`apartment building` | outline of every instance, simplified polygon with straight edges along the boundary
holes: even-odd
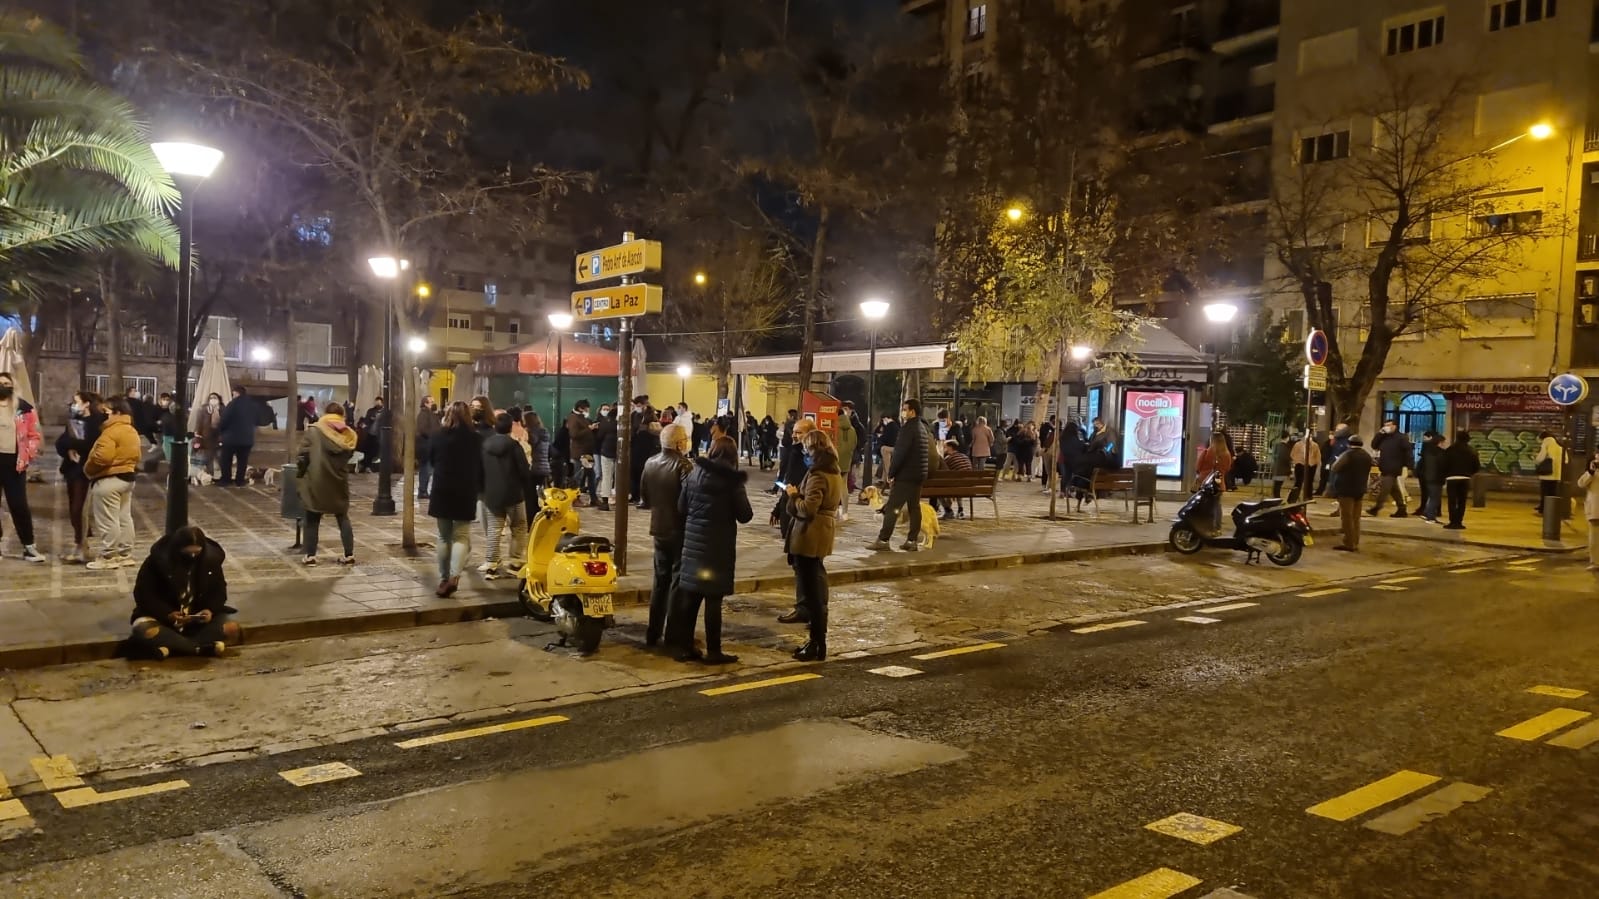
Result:
[[[1450,155],[1495,188],[1453,221],[1430,221],[1409,240],[1464,242],[1506,229],[1537,228],[1551,234],[1518,250],[1511,266],[1491,279],[1437,284],[1436,299],[1464,313],[1430,318],[1396,342],[1361,421],[1368,433],[1380,418],[1397,418],[1405,431],[1473,429],[1488,468],[1506,474],[1527,474],[1539,429],[1564,430],[1560,412],[1542,396],[1550,374],[1567,369],[1599,376],[1599,15],[1592,0],[1455,0],[1431,4],[1409,0],[1319,0],[1283,4],[1271,163],[1279,191],[1301,182],[1309,166],[1345,166],[1389,142],[1381,116],[1359,113],[1398,82],[1441,90],[1463,74],[1471,90],[1462,115],[1453,120]],[[1331,284],[1341,342],[1351,368],[1366,334],[1365,285],[1357,269]],[[1386,210],[1372,209],[1362,232],[1357,209],[1339,237],[1346,249],[1374,245]],[[1290,289],[1270,301],[1302,332],[1304,302]],[[1280,281],[1285,272],[1274,262],[1268,266],[1268,284]],[[1439,108],[1418,100],[1417,110]]]

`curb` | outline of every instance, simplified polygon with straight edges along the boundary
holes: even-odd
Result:
[[[318,618],[251,624],[246,617],[240,621],[246,629],[246,645],[281,642],[318,637],[330,637],[481,620],[488,618],[516,618],[524,615],[519,600],[495,597],[451,607],[436,607],[420,610],[387,610],[335,618]],[[1015,553],[879,566],[829,572],[829,584],[839,585],[977,571],[1058,562],[1166,552],[1165,540],[1023,553]],[[121,656],[124,640],[120,637],[101,637],[71,642],[22,644],[0,648],[0,671],[113,659]],[[750,593],[794,587],[795,579],[792,574],[734,580],[734,593]],[[618,606],[647,606],[650,592],[648,587],[617,590],[613,595]]]

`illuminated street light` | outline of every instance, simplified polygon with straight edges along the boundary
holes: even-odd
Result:
[[[431,286],[425,283],[421,283],[416,286],[415,293],[419,298],[426,299],[431,296]]]
[[[890,302],[877,298],[870,298],[860,303],[861,314],[867,321],[870,333],[869,373],[867,406],[868,422],[874,421],[876,366],[877,335],[881,321],[886,318],[890,310]]]
[[[374,276],[387,280],[397,279],[401,270],[400,261],[392,256],[377,256],[368,259],[368,263]]]
[[[1204,313],[1208,321],[1218,324],[1225,324],[1233,321],[1239,310],[1235,304],[1224,301],[1212,301],[1204,305]]]
[[[1006,215],[1011,222],[1018,222],[1024,217],[1024,211],[1019,207],[1013,206],[1006,209]]]
[[[574,319],[572,314],[562,311],[548,313],[547,319],[556,336],[557,344],[557,357],[555,375],[555,408],[553,420],[560,421],[563,415],[562,398],[562,372],[564,360],[564,335],[570,332]]]
[[[392,411],[386,406],[380,417],[379,472],[377,491],[371,513],[376,516],[395,515],[396,509],[392,493],[393,461],[394,451]],[[382,380],[384,397],[391,396],[394,379],[393,360],[396,351],[394,326],[397,285],[385,292],[385,306]],[[410,269],[410,260],[385,255],[370,257],[368,263],[374,276],[386,282],[396,282],[401,273]],[[425,285],[417,285],[418,296],[426,296],[422,291]]]
[[[1070,356],[1072,360],[1080,362],[1087,360],[1093,355],[1094,351],[1092,347],[1079,344],[1070,347]]]
[[[151,148],[165,171],[172,175],[199,178],[209,177],[220,163],[224,155],[221,150],[201,145],[185,142],[157,142],[151,144]]]
[[[1531,126],[1527,131],[1528,136],[1535,140],[1544,140],[1550,137],[1554,134],[1555,130],[1553,126],[1546,122],[1540,122]]]
[[[270,349],[264,346],[257,346],[252,349],[251,354],[252,360],[258,363],[266,363],[272,359],[272,354]]]
[[[691,366],[687,364],[681,364],[677,366],[676,371],[680,379],[681,388],[680,391],[680,403],[686,404],[686,386],[687,380],[693,375],[693,370]]]
[[[707,275],[703,272],[696,272],[693,277],[695,285],[704,286],[707,282]]]
[[[420,354],[426,351],[428,347],[428,343],[425,338],[418,336],[411,336],[407,342],[407,350],[413,354]]]

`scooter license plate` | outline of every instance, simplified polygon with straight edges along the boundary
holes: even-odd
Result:
[[[1312,535],[1306,534],[1303,539],[1304,545],[1307,546],[1314,546],[1314,541]]]
[[[594,617],[614,615],[613,597],[610,595],[582,596],[583,609],[585,616]]]

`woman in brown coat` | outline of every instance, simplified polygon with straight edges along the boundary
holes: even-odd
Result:
[[[828,582],[823,560],[832,553],[837,529],[837,516],[846,495],[846,489],[837,453],[827,433],[818,429],[805,434],[800,445],[810,468],[799,486],[787,486],[789,513],[793,520],[786,546],[796,572],[800,608],[805,611],[809,626],[809,641],[792,656],[799,661],[823,661],[826,656],[826,631],[828,615]]]

